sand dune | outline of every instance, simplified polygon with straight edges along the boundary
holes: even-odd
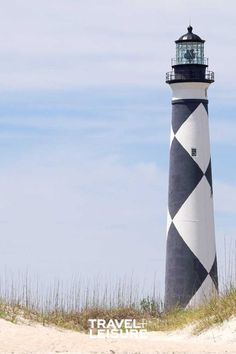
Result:
[[[146,339],[91,339],[88,335],[67,330],[42,325],[34,323],[24,323],[14,324],[1,319],[0,322],[0,353],[56,353],[103,354],[134,354],[143,353],[147,354],[162,353],[236,353],[236,317],[220,326],[211,329],[198,336],[192,336],[190,327],[185,329],[166,333],[162,332],[149,332]]]

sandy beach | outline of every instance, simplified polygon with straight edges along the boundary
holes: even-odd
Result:
[[[236,317],[220,326],[215,327],[197,336],[191,335],[191,327],[176,331],[170,332],[149,332],[146,339],[97,339],[91,338],[86,334],[76,332],[68,330],[60,329],[50,326],[45,326],[34,323],[28,323],[24,322],[16,324],[0,319],[0,353],[13,353],[17,354],[24,353],[66,353],[89,354],[131,354],[145,353],[145,354],[170,353],[236,353]]]

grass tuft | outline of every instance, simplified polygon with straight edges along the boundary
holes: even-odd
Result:
[[[236,288],[231,286],[230,288],[226,290],[223,294],[216,296],[212,297],[209,301],[202,305],[196,308],[187,308],[189,309],[176,308],[168,312],[164,313],[158,318],[151,320],[148,327],[149,330],[160,331],[169,331],[183,328],[188,325],[192,325],[193,331],[192,329],[193,334],[198,334],[211,327],[217,325],[221,324],[225,321],[229,320],[231,317],[236,316]]]
[[[201,308],[201,315],[199,321],[196,325],[194,329],[195,334],[199,333],[205,330],[214,325],[222,324],[225,321],[230,319],[231,317],[236,316],[236,288],[232,287],[226,290],[224,294],[220,296],[217,296],[213,298]]]

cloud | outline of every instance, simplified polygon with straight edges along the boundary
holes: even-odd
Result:
[[[227,119],[227,113],[225,113],[225,117],[220,118],[222,119],[217,119],[216,121],[212,123],[212,132],[211,130],[212,142],[215,144],[219,144],[223,145],[234,146],[236,143],[235,136],[236,126],[236,122],[231,119]]]
[[[69,277],[71,272],[92,275],[98,272],[111,273],[117,276],[135,271],[140,279],[146,277],[153,278],[153,274],[161,269],[163,274],[165,247],[167,181],[166,170],[157,162],[158,156],[168,158],[169,122],[164,105],[156,105],[156,90],[134,89],[130,92],[122,89],[104,90],[85,90],[55,93],[29,92],[22,91],[17,97],[12,93],[1,96],[2,115],[0,117],[0,150],[1,158],[0,191],[2,197],[0,204],[1,254],[2,270],[6,264],[16,270],[29,266],[30,270],[46,278]],[[165,140],[167,147],[164,155],[162,145]]]
[[[1,84],[2,90],[27,89],[56,89],[95,86],[130,85],[164,87],[164,73],[170,69],[170,58],[175,54],[174,40],[185,31],[190,17],[198,33],[207,39],[206,52],[210,57],[212,67],[217,73],[218,82],[225,85],[234,82],[231,71],[225,69],[224,65],[226,53],[230,53],[230,57],[233,62],[235,54],[231,45],[235,40],[235,24],[233,14],[234,2],[229,0],[230,6],[225,7],[221,2],[213,1],[195,3],[194,1],[170,1],[163,3],[159,1],[126,1],[112,2],[105,0],[97,1],[74,1],[57,0],[34,2],[27,0],[18,1],[10,0],[2,6],[0,17],[1,29]],[[221,20],[224,13],[227,20],[227,26],[215,26]],[[222,48],[219,52],[219,41]]]
[[[216,197],[215,195],[216,205],[216,211],[218,212],[225,213],[229,213],[233,216],[236,212],[235,206],[236,200],[236,185],[218,180],[215,185],[215,189]]]
[[[31,161],[31,166],[7,168],[1,170],[0,181],[0,192],[2,197],[0,202],[1,218],[0,222],[1,236],[1,262],[3,269],[6,264],[16,270],[29,266],[40,274],[48,273],[55,277],[60,273],[62,277],[72,273],[95,274],[99,272],[121,274],[135,270],[144,276],[145,271],[150,271],[150,278],[163,264],[164,253],[159,254],[158,249],[165,249],[165,217],[160,206],[166,203],[166,191],[164,187],[166,180],[166,175],[152,163],[144,163],[132,165],[125,165],[113,158],[88,161],[83,157],[77,158],[77,165],[64,167],[54,166],[38,167],[38,162]],[[154,264],[151,259],[158,259]],[[138,242],[142,247],[137,246]]]
[[[19,158],[19,153],[24,150],[24,159],[27,159],[28,154],[47,149],[53,149],[63,144],[72,150],[76,149],[93,155],[102,152],[105,156],[109,153],[122,155],[129,159],[131,155],[136,155],[135,160],[143,159],[145,154],[150,162],[150,156],[159,155],[163,143],[168,145],[169,137],[169,119],[166,107],[158,102],[163,95],[155,90],[134,88],[131,92],[115,88],[108,90],[83,90],[54,93],[49,92],[41,93],[21,92],[16,99],[14,93],[0,97],[0,103],[2,110],[0,117],[0,146],[4,145],[8,150],[7,155],[15,153],[15,159]],[[137,153],[138,148],[140,152],[140,157]],[[151,155],[146,154],[148,149]],[[11,146],[15,147],[13,152]]]

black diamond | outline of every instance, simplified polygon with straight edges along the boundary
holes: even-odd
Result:
[[[217,291],[218,289],[218,282],[217,267],[217,260],[216,255],[214,261],[214,262],[210,271],[209,274],[211,277],[213,281]]]
[[[210,159],[209,164],[205,173],[205,176],[210,186],[211,190],[211,194],[213,194],[213,190],[212,179],[212,170],[211,165],[211,161]]]
[[[165,305],[167,309],[173,307],[178,306],[185,307],[198,290],[206,278],[208,273],[201,263],[184,241],[172,222],[168,233],[167,244],[166,272],[165,287],[166,285],[165,294]]]
[[[196,187],[200,181],[203,175],[202,171],[198,165],[178,141],[176,138],[174,138],[171,145],[170,158],[169,186],[169,210],[172,220],[180,208]]]

